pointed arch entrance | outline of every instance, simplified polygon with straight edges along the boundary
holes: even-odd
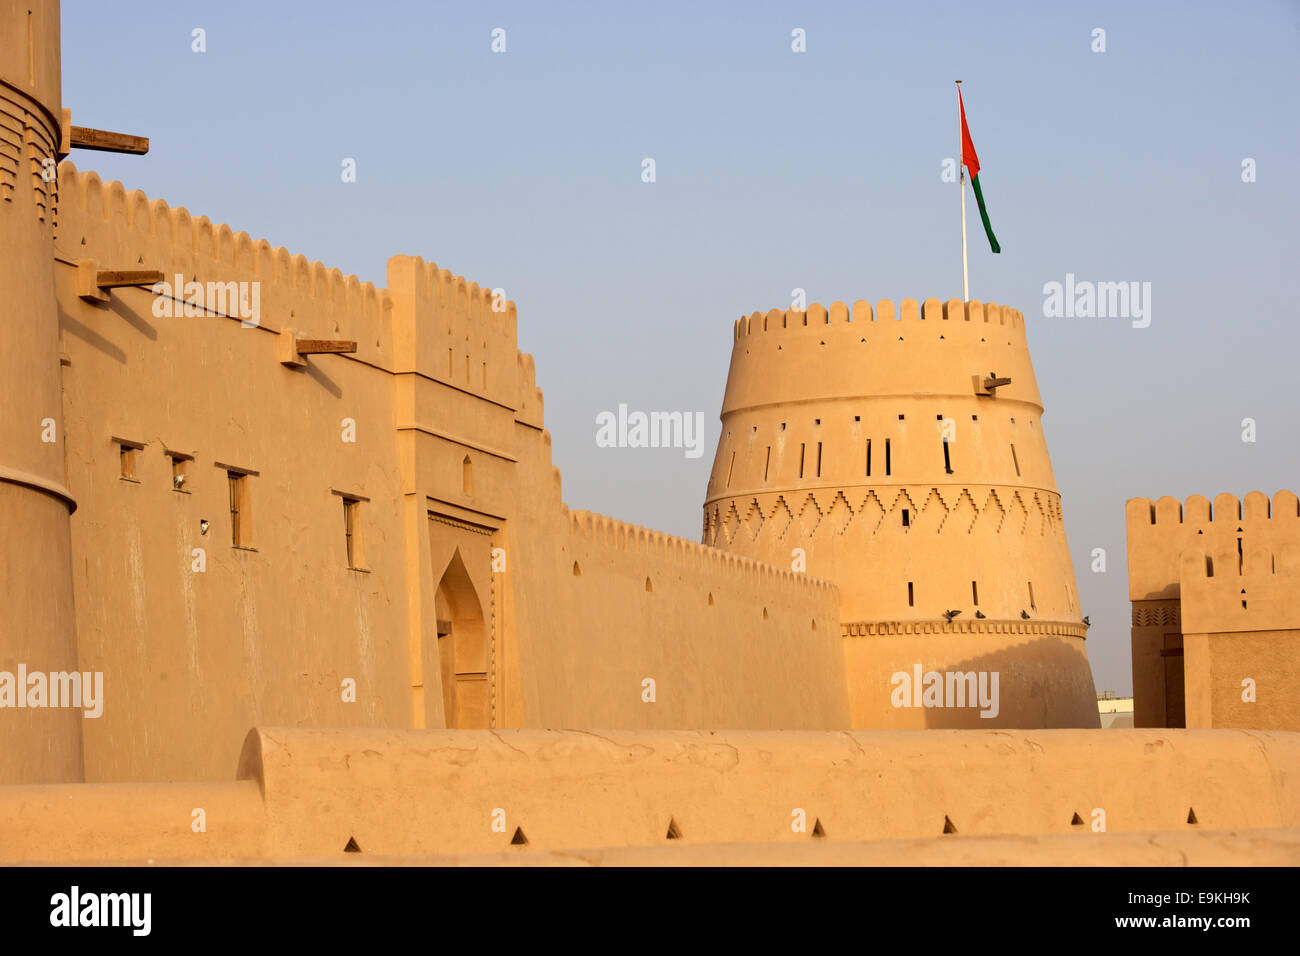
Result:
[[[488,704],[487,631],[481,602],[465,564],[460,548],[456,548],[442,575],[435,593],[437,628],[437,658],[442,684],[445,726],[449,728],[487,728],[489,724]]]

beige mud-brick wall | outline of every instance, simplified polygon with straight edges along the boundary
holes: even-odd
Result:
[[[411,686],[406,649],[408,579],[393,401],[391,306],[385,291],[148,197],[63,164],[58,269],[71,484],[85,500],[72,522],[81,668],[105,673],[105,715],[85,723],[87,775],[90,780],[221,779],[249,726],[268,721],[321,726],[409,726]],[[259,283],[259,324],[242,324],[231,301],[186,317],[182,290],[173,290],[174,316],[156,314],[161,298],[148,287],[114,289],[105,303],[86,302],[79,295],[77,258],[107,269],[158,269],[167,281]],[[280,364],[290,327],[306,338],[356,340],[356,355],[312,355],[301,370]],[[348,566],[343,496],[358,498],[363,565]],[[247,472],[240,509],[245,540],[235,547],[228,472]],[[120,445],[136,446],[130,476],[125,478]],[[345,681],[355,681],[355,703],[345,699]],[[172,480],[178,466],[186,476],[179,491]]]
[[[753,314],[736,322],[720,439],[704,508],[704,542],[788,568],[802,551],[808,572],[839,583],[854,726],[1097,726],[1095,696],[1085,650],[1082,617],[1041,419],[1042,408],[1019,311],[991,303],[908,299],[896,305],[889,300]],[[918,712],[890,706],[888,676],[922,661],[927,669],[950,670],[974,661],[991,668],[1001,658],[1008,666],[999,676],[1003,705],[997,718],[982,719],[973,713]]]
[[[836,590],[829,583],[589,512],[570,512],[562,524],[532,525],[516,535],[518,561],[537,564],[520,581],[517,591],[525,699],[536,702],[528,717],[530,726],[656,728],[731,727],[761,729],[841,729],[849,725]],[[648,701],[646,680],[653,681],[654,701]]]
[[[1211,685],[1229,714],[1246,723],[1213,726],[1271,726],[1254,720],[1292,720],[1288,714],[1240,701],[1242,669],[1281,675],[1289,672],[1284,659],[1277,662],[1281,669],[1264,664],[1291,645],[1283,636],[1272,650],[1256,636],[1239,642],[1202,637],[1192,641],[1193,633],[1206,634],[1209,623],[1222,628],[1224,634],[1271,629],[1272,625],[1252,625],[1265,611],[1268,599],[1247,594],[1248,608],[1241,608],[1241,583],[1228,584],[1247,567],[1252,552],[1269,555],[1267,576],[1259,581],[1267,594],[1283,586],[1289,553],[1300,548],[1300,499],[1291,491],[1281,490],[1271,499],[1257,490],[1240,499],[1225,492],[1213,500],[1194,494],[1183,503],[1172,497],[1131,499],[1125,504],[1130,594],[1133,605],[1132,651],[1136,726],[1208,726],[1209,714]],[[1215,576],[1192,574],[1200,593],[1195,602],[1203,621],[1194,632],[1188,621],[1188,605],[1180,584],[1182,557],[1190,550],[1209,558]],[[1225,675],[1241,670],[1236,690],[1210,681],[1209,648],[1215,646],[1216,674]],[[1300,627],[1294,602],[1283,601],[1276,624],[1282,630]],[[1228,663],[1235,653],[1242,659]]]
[[[1295,563],[1300,552],[1288,551],[1277,554],[1259,546],[1240,555],[1230,550],[1211,555],[1193,547],[1183,550],[1180,583],[1184,616],[1188,727],[1219,727],[1300,730],[1300,615],[1295,604],[1300,588],[1300,567]]]
[[[828,585],[648,531],[586,538],[562,503],[532,359],[515,348],[515,305],[416,257],[393,257],[387,290],[378,288],[64,164],[61,236],[55,248],[71,483],[85,500],[72,528],[81,669],[105,672],[105,716],[87,723],[86,764],[91,780],[219,779],[248,726],[270,722],[305,726],[482,727],[528,725],[842,727],[848,724],[835,595]],[[157,269],[169,283],[248,283],[261,304],[256,324],[241,322],[237,296],[196,309],[185,287],[164,298],[149,287],[114,289],[103,301],[84,298],[87,269]],[[290,330],[300,338],[356,341],[355,354],[313,355],[290,368]],[[576,588],[570,569],[578,556],[592,566],[584,588]],[[656,704],[641,703],[643,677],[658,680]],[[235,539],[229,475],[234,474],[241,536]],[[647,603],[646,576],[659,580],[659,599]],[[642,584],[638,600],[619,590],[634,578]],[[346,513],[355,524],[349,563]],[[636,673],[629,689],[609,677]]]

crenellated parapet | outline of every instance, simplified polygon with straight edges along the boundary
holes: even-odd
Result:
[[[244,318],[229,298],[223,308],[206,299],[196,299],[175,286],[179,275],[185,283],[256,283],[257,326],[273,333],[289,327],[303,334],[357,339],[359,357],[387,366],[391,351],[387,321],[391,305],[387,291],[299,254],[202,217],[193,217],[185,207],[173,207],[138,190],[127,191],[121,182],[104,183],[94,171],[80,171],[68,160],[59,165],[60,217],[55,250],[66,264],[90,257],[101,269],[150,269],[162,272],[175,315],[187,319],[184,306],[188,299],[197,303],[199,316]],[[141,290],[119,290],[118,294],[158,295],[148,287]]]
[[[701,582],[730,581],[785,590],[808,590],[825,593],[835,591],[835,585],[830,581],[769,564],[672,535],[628,523],[589,511],[569,511],[568,516],[570,538],[632,556],[640,556],[675,570],[697,572]]]
[[[936,334],[991,331],[980,326],[1006,326],[1024,331],[1024,314],[1008,306],[971,300],[950,299],[946,303],[932,297],[920,302],[908,297],[897,304],[887,298],[873,305],[866,300],[856,300],[851,307],[840,301],[833,302],[828,308],[815,302],[805,310],[773,310],[752,313],[735,321],[734,330],[736,339],[767,332],[793,332],[825,330],[827,326],[839,327],[855,323],[858,330],[880,331],[907,330],[907,325],[886,325],[891,322],[907,323],[919,321],[955,324],[934,326]],[[968,326],[957,326],[958,322],[973,323]]]
[[[1262,492],[1252,491],[1242,499],[1227,493],[1217,495],[1212,501],[1203,495],[1191,495],[1185,502],[1171,496],[1129,499],[1126,504],[1126,523],[1129,559],[1130,600],[1167,600],[1179,597],[1180,554],[1191,547],[1210,556],[1225,556],[1260,548],[1276,552],[1300,545],[1300,500],[1294,492],[1280,489],[1271,499]]]
[[[482,287],[417,256],[394,256],[388,262],[388,282],[394,305],[396,363],[401,371],[413,371],[451,387],[516,409],[536,395],[521,395],[517,343],[517,313],[515,304],[504,296],[504,290]]]
[[[544,428],[544,398],[542,390],[536,385],[536,371],[534,358],[530,353],[517,352],[519,391],[519,404],[515,416],[517,421],[539,429]]]
[[[733,350],[723,415],[774,401],[882,397],[920,393],[965,398],[995,399],[1004,404],[1032,405],[1035,415],[1042,408],[1026,345],[1024,317],[1018,310],[994,303],[929,300],[913,300],[845,303],[813,304],[803,311],[774,309],[741,317],[733,325]],[[992,374],[1010,381],[991,390],[983,385]]]
[[[383,288],[221,224],[114,182],[104,183],[95,171],[81,171],[65,160],[59,167],[60,212],[54,252],[66,266],[88,259],[99,269],[145,269],[161,271],[166,289],[118,289],[116,295],[170,297],[163,305],[168,317],[248,319],[249,306],[257,306],[256,327],[275,334],[290,328],[303,337],[356,340],[358,359],[392,371],[412,371],[465,392],[523,412],[521,419],[540,428],[542,403],[530,361],[516,350],[517,308],[500,291],[481,286],[419,257],[395,256],[388,262],[389,288]],[[206,290],[211,283],[220,287],[221,299],[192,297],[190,282]]]

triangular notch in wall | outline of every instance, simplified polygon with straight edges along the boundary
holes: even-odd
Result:
[[[826,835],[825,831],[818,817],[815,821],[811,836],[817,838],[824,838]]]
[[[1071,821],[1071,826],[1081,826],[1085,825],[1085,822],[1080,816],[1077,812],[1075,812]]]
[[[527,846],[529,842],[521,827],[516,827],[511,839],[510,845],[515,846]]]
[[[946,834],[955,834],[958,832],[955,826],[947,815],[945,815],[943,833]]]
[[[344,852],[353,853],[358,853],[362,852],[357,842],[354,837],[350,837],[344,849]]]
[[[681,839],[682,835],[681,831],[675,820],[670,818],[669,824],[667,830],[666,839]]]
[[[1189,808],[1187,819],[1187,823],[1193,825],[1198,824],[1198,820],[1195,813],[1193,808]]]

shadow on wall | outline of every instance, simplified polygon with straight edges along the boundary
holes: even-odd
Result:
[[[948,664],[944,673],[976,674],[977,691],[981,686],[993,690],[991,675],[997,673],[997,696],[998,719],[979,717],[979,708],[925,707],[925,727],[931,729],[980,729],[984,727],[1037,729],[1100,728],[1100,718],[1095,706],[1095,692],[1086,658],[1060,638],[1039,638]],[[1080,680],[1086,680],[1086,690],[1078,687]]]

